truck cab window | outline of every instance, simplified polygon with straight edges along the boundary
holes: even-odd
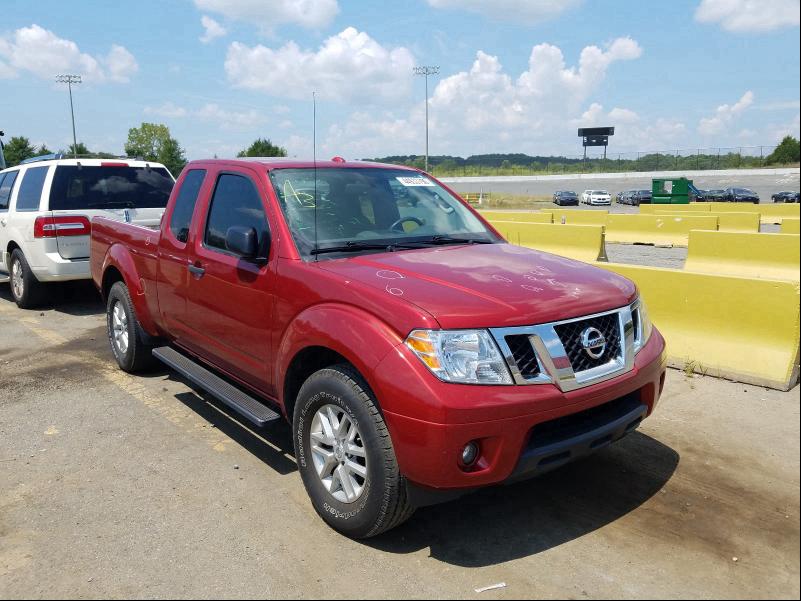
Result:
[[[169,225],[169,229],[178,241],[184,243],[188,240],[189,227],[200,189],[205,178],[206,170],[197,169],[188,171],[184,179],[175,202]]]
[[[267,249],[262,247],[267,243],[268,224],[260,195],[251,180],[246,177],[232,174],[222,174],[218,179],[209,210],[205,235],[205,245],[214,249],[226,250],[226,237],[228,229],[235,226],[252,227],[256,230],[260,256],[267,256]]]

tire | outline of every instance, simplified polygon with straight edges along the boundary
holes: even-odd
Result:
[[[46,286],[38,280],[31,270],[21,250],[16,248],[11,255],[9,271],[11,294],[18,307],[24,309],[30,309],[38,307],[44,303],[46,296]]]
[[[107,332],[112,352],[120,368],[125,371],[131,373],[141,372],[153,367],[157,363],[152,354],[152,350],[155,345],[155,340],[143,330],[136,316],[127,286],[122,282],[116,282],[112,287],[108,295],[107,304]]]
[[[317,371],[308,378],[299,391],[293,418],[293,432],[298,466],[305,487],[315,510],[327,524],[345,536],[356,539],[370,538],[398,526],[413,514],[414,508],[409,502],[405,478],[400,474],[391,439],[373,393],[358,372],[346,363]],[[338,446],[337,437],[326,436],[326,421],[333,429],[343,423],[351,435],[354,427],[358,433],[351,443]],[[365,476],[361,477],[346,466],[355,464]],[[314,429],[317,452],[312,452],[312,433]],[[349,486],[341,485],[343,477],[350,482]],[[343,430],[342,438],[351,440]],[[326,437],[335,444],[325,442]],[[348,487],[351,493],[348,500]]]

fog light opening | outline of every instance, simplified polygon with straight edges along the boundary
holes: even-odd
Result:
[[[460,458],[460,462],[463,467],[468,468],[473,467],[479,459],[480,451],[479,444],[475,441],[471,441],[465,445],[461,452]]]

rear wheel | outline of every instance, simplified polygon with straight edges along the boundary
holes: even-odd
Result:
[[[120,368],[131,373],[142,371],[153,366],[156,362],[152,355],[153,339],[142,328],[138,321],[132,304],[127,286],[122,282],[116,282],[112,287],[108,295],[107,306],[107,331],[112,352]]]
[[[29,309],[34,308],[43,304],[46,294],[45,285],[38,280],[31,270],[21,250],[16,248],[11,254],[10,271],[10,283],[12,296],[19,307],[23,309]]]
[[[299,391],[293,422],[297,461],[304,485],[315,509],[326,523],[344,535],[354,538],[369,538],[395,527],[409,518],[414,510],[408,500],[405,480],[400,474],[391,439],[374,397],[365,381],[351,366],[343,364],[320,370],[308,378]]]

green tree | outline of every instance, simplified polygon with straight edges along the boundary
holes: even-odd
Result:
[[[162,144],[157,155],[156,161],[165,165],[170,172],[177,178],[187,162],[185,156],[184,151],[181,147],[176,139],[168,137]]]
[[[766,159],[766,164],[782,164],[799,163],[801,160],[801,147],[798,139],[791,136],[786,136],[776,148]]]
[[[88,148],[84,143],[78,141],[77,145],[73,144],[70,144],[67,153],[70,157],[75,155],[85,157],[93,154],[91,152]]]
[[[170,137],[170,132],[166,125],[149,123],[142,123],[140,127],[129,129],[128,138],[124,148],[126,153],[130,156],[140,157],[149,161],[157,161],[157,158],[164,144]]]
[[[24,160],[31,157],[36,156],[36,149],[30,143],[29,138],[22,136],[19,136],[11,138],[5,146],[4,153],[8,167],[17,165]]]
[[[40,145],[40,146],[36,151],[36,155],[42,155],[53,154],[53,153],[44,143]]]
[[[268,139],[258,138],[246,149],[238,153],[237,157],[283,157],[287,156],[287,152],[285,148],[275,145]]]

